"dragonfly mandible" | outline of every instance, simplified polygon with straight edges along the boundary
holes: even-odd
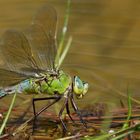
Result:
[[[57,21],[57,14],[54,8],[50,6],[45,6],[36,14],[30,27],[24,32],[16,30],[9,30],[4,33],[2,37],[2,41],[0,47],[0,55],[1,59],[0,70],[0,78],[1,76],[0,85],[1,89],[0,90],[0,99],[7,95],[15,93],[36,94],[44,94],[49,96],[43,98],[33,98],[33,104],[34,120],[36,120],[36,117],[44,111],[48,109],[49,107],[57,102],[64,96],[65,100],[59,113],[59,117],[62,124],[64,130],[67,130],[66,126],[63,121],[62,114],[65,108],[71,120],[73,120],[70,114],[69,106],[68,101],[70,100],[71,104],[75,111],[79,116],[82,123],[86,125],[83,120],[81,116],[78,108],[74,100],[74,94],[78,98],[82,98],[86,94],[88,90],[88,83],[83,81],[77,76],[73,78],[69,75],[64,72],[56,67],[55,63],[55,59],[57,52],[58,47],[56,39]],[[50,104],[44,107],[38,112],[36,112],[35,103],[37,101],[46,100],[50,100],[54,100]]]

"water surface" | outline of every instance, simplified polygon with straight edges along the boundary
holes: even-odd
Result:
[[[63,64],[62,68],[73,76],[78,75],[84,80],[89,82],[90,86],[89,92],[84,99],[78,102],[81,106],[85,106],[87,104],[92,104],[99,101],[106,102],[110,102],[112,106],[112,104],[118,104],[120,100],[126,101],[127,88],[129,87],[133,92],[133,97],[138,100],[140,99],[139,95],[140,89],[139,87],[140,83],[140,39],[139,41],[140,33],[140,2],[137,0],[136,1],[130,0],[108,0],[104,1],[100,0],[72,0],[70,19],[68,29],[68,36],[72,34],[73,42],[71,48]],[[64,16],[66,8],[66,0],[5,0],[0,2],[0,36],[6,30],[10,28],[23,29],[27,27],[31,22],[33,16],[38,9],[42,6],[46,4],[51,4],[56,8],[58,15],[59,25],[58,30],[61,31],[61,27],[63,26]],[[1,103],[6,106],[5,104],[10,97],[6,97]],[[28,98],[23,96],[22,99]]]

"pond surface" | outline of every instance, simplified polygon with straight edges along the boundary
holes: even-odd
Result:
[[[73,42],[69,52],[62,66],[64,70],[73,76],[78,75],[90,84],[90,88],[88,93],[83,100],[79,100],[78,103],[81,106],[85,106],[99,101],[104,102],[110,102],[110,104],[114,106],[119,104],[120,100],[126,101],[127,90],[128,88],[132,90],[132,96],[139,101],[140,97],[139,95],[140,89],[139,87],[140,83],[140,16],[140,1],[126,0],[108,0],[104,1],[100,0],[72,0],[70,17],[69,21],[68,32],[68,37],[70,34],[73,38]],[[61,31],[63,24],[66,7],[66,0],[5,0],[0,2],[0,36],[5,30],[13,28],[22,29],[26,28],[31,22],[33,16],[40,7],[46,4],[51,4],[56,8],[58,15],[59,29],[58,27],[59,32]],[[10,104],[11,97],[6,97],[1,101],[1,105],[8,107],[7,100]],[[20,101],[28,98],[29,97],[20,96]]]

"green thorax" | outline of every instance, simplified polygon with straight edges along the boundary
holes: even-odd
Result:
[[[43,80],[39,82],[39,87],[40,87],[39,89],[41,93],[46,94],[52,95],[55,94],[63,94],[72,83],[72,80],[70,76],[66,74],[62,71],[58,71],[60,72],[56,75],[52,74],[45,74],[45,79],[47,80]]]

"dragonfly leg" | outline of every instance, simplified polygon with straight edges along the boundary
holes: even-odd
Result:
[[[70,114],[69,105],[68,101],[66,104],[66,110],[69,117],[73,123],[75,123],[73,119]]]
[[[83,120],[81,113],[78,108],[74,100],[73,95],[74,94],[71,94],[70,99],[72,106],[75,111],[79,117],[81,122],[84,126],[85,127],[87,128],[86,122]]]
[[[35,109],[35,103],[36,101],[42,101],[42,100],[52,100],[53,99],[56,100],[54,102],[56,101],[57,102],[58,99],[62,98],[60,96],[54,96],[55,97],[33,98],[32,103],[33,104],[33,112],[34,112],[34,116],[36,116],[37,117],[40,113],[42,113],[43,111],[46,110],[48,107],[46,108],[46,106],[41,109],[37,114]],[[42,112],[41,110],[44,109]],[[51,106],[51,104],[49,106]],[[53,103],[53,102],[52,102]],[[45,108],[45,109],[44,108]]]
[[[33,102],[33,108],[34,116],[33,127],[33,131],[35,127],[35,124],[37,116],[38,116],[43,112],[49,108],[51,106],[57,102],[61,99],[61,96],[55,96],[57,97],[53,96],[55,97],[51,97],[39,98],[34,98],[32,104]],[[41,110],[36,113],[35,106],[35,102],[38,101],[46,100],[50,100],[53,99],[55,100],[46,106],[42,108],[41,109]]]
[[[65,108],[68,101],[68,98],[66,98],[64,104],[63,104],[59,113],[59,118],[62,124],[63,128],[63,135],[67,130],[67,129],[62,117],[62,114]]]

